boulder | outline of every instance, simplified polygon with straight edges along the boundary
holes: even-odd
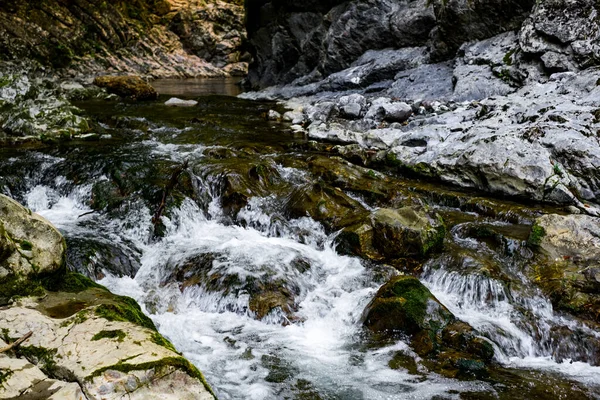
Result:
[[[373,245],[380,253],[389,258],[415,257],[424,256],[430,252],[442,246],[445,233],[445,228],[440,218],[432,218],[422,211],[409,207],[405,207],[398,209],[379,209],[373,212],[370,217],[373,230]]]
[[[451,312],[436,299],[424,285],[416,278],[410,276],[402,275],[391,280],[380,288],[374,298],[367,306],[363,314],[363,324],[373,332],[397,334],[404,334],[413,336],[423,331],[430,331],[437,333],[439,327],[443,328],[456,320]]]
[[[529,239],[529,244],[538,254],[537,262],[533,268],[533,279],[550,297],[557,308],[567,311],[581,317],[600,323],[600,220],[596,217],[585,215],[567,215],[547,214],[535,220]]]
[[[401,275],[392,279],[380,288],[373,299],[364,310],[362,317],[363,325],[375,334],[397,337],[409,336],[413,350],[422,357],[435,357],[449,351],[460,354],[459,358],[486,363],[492,359],[494,352],[491,344],[479,336],[477,332],[469,325],[459,320],[442,304],[431,293],[416,277]]]
[[[64,264],[66,247],[64,239],[58,230],[46,219],[32,212],[7,196],[0,194],[0,279],[7,276],[26,278],[30,276],[46,275],[58,271]]]
[[[92,297],[98,298],[101,293],[85,294],[87,290],[76,295],[71,295],[72,299],[60,301],[61,294],[52,294],[40,303],[32,300],[0,311],[0,325],[6,338],[16,340],[32,330],[34,334],[7,359],[0,358],[0,368],[4,363],[10,375],[6,385],[0,385],[0,396],[5,396],[19,388],[21,396],[48,393],[41,398],[81,399],[81,389],[87,398],[114,398],[126,395],[130,399],[213,399],[212,391],[199,371],[176,351],[170,342],[152,328],[137,325],[127,320],[128,312],[141,313],[139,308],[128,311],[119,307],[134,307],[116,302],[117,296],[105,295],[105,303],[86,308],[71,315],[52,318],[44,313],[64,307]],[[51,303],[52,307],[46,309],[44,303]],[[66,397],[49,397],[61,393]],[[75,381],[80,384],[67,383]],[[79,397],[72,396],[79,393]]]
[[[138,76],[132,76],[99,76],[94,79],[94,84],[99,87],[104,88],[110,93],[115,94],[121,97],[136,100],[155,100],[158,96],[158,94],[154,88]]]

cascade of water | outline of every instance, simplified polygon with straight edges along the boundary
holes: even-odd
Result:
[[[318,393],[322,398],[351,399],[429,399],[439,393],[448,398],[459,398],[458,392],[492,390],[487,383],[449,380],[425,371],[427,379],[389,368],[387,364],[397,351],[412,352],[403,340],[383,347],[372,348],[360,326],[361,313],[381,284],[380,278],[359,259],[341,255],[335,250],[334,235],[328,235],[322,225],[309,217],[288,218],[282,206],[286,201],[275,194],[251,197],[234,219],[227,215],[220,202],[221,188],[215,172],[197,171],[189,175],[197,199],[186,198],[162,218],[165,233],[159,238],[153,237],[152,210],[141,200],[131,200],[116,213],[94,211],[89,207],[94,184],[109,178],[99,173],[89,174],[87,180],[75,182],[61,174],[52,179],[43,179],[44,172],[64,162],[61,158],[32,153],[37,166],[26,180],[20,200],[58,226],[69,239],[96,240],[126,250],[125,254],[135,254],[139,269],[133,278],[104,271],[101,282],[115,292],[135,298],[167,337],[206,374],[222,399],[264,399],[293,397],[299,393]],[[547,298],[525,284],[526,290],[507,286],[501,279],[494,279],[482,274],[463,274],[443,267],[427,268],[422,277],[424,283],[456,316],[472,325],[495,344],[497,360],[507,365],[558,371],[593,385],[599,385],[600,369],[584,363],[594,351],[586,337],[599,338],[600,334],[576,321],[556,314]],[[223,150],[222,146],[171,143],[172,139],[188,131],[132,119],[131,123],[149,123],[148,136],[141,141],[122,144],[123,153],[172,163],[199,162],[209,150]],[[268,293],[269,285],[283,288],[286,300],[261,316],[252,303],[256,293]],[[310,183],[309,174],[298,169],[276,165],[277,172],[289,185],[300,186]],[[482,250],[477,240],[462,236],[456,226],[452,233],[458,246],[473,251]],[[486,255],[502,260],[491,248],[485,248]],[[368,209],[372,209],[363,198],[353,196]],[[510,242],[509,251],[522,251]],[[571,363],[559,361],[582,360]]]

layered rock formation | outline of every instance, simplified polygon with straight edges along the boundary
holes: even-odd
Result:
[[[260,88],[276,84],[288,83],[298,78],[303,81],[318,79],[349,67],[368,51],[373,50],[427,46],[431,49],[431,60],[451,59],[461,44],[467,41],[485,39],[505,31],[518,29],[533,5],[535,1],[492,0],[434,0],[397,0],[302,2],[260,0],[246,1],[248,35],[255,57],[249,78],[251,86]]]
[[[211,1],[146,0],[109,2],[97,0],[83,0],[72,2],[50,0],[38,2],[4,2],[0,4],[0,61],[30,60],[59,71],[64,75],[71,76],[89,75],[98,72],[136,73],[152,77],[174,77],[223,76],[231,74],[244,74],[246,67],[241,49],[245,34],[243,27],[243,8],[241,2]]]

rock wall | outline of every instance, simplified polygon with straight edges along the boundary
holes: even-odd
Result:
[[[518,29],[529,13],[534,0],[370,0],[305,2],[301,5],[291,1],[250,0],[246,2],[248,40],[254,57],[248,81],[253,88],[262,88],[276,84],[289,83],[300,77],[304,82],[317,80],[333,73],[349,67],[369,50],[394,49],[410,47],[427,46],[432,60],[438,61],[452,58],[461,44],[467,41],[484,39],[506,31]]]
[[[21,2],[0,2],[0,61],[30,60],[52,68],[67,76],[88,75],[101,71],[135,73],[152,77],[221,76],[231,74],[245,74],[246,67],[241,49],[245,36],[243,24],[243,7],[240,1],[158,0],[112,1],[94,0],[61,1],[57,0],[42,0]]]

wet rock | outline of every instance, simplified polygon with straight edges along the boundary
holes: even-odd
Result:
[[[0,194],[0,277],[13,276],[20,278],[52,273],[64,266],[65,242],[60,233],[49,221],[25,208],[15,201],[8,197]]]
[[[300,285],[293,279],[300,280],[303,273],[310,268],[310,263],[298,256],[293,255],[273,266],[267,265],[254,265],[250,262],[244,265],[246,273],[238,274],[227,268],[231,260],[227,261],[227,254],[211,253],[197,255],[177,264],[172,266],[171,273],[163,278],[163,284],[167,285],[173,281],[178,282],[181,291],[197,287],[222,298],[216,306],[220,309],[248,315],[261,320],[272,317],[274,321],[284,324],[296,320],[294,313],[297,309],[297,298],[301,292]],[[276,272],[279,268],[287,270],[285,280]]]
[[[327,185],[317,183],[311,186],[299,187],[292,192],[286,205],[286,207],[291,216],[298,218],[308,216],[318,221],[324,223],[330,230],[335,230],[348,225],[360,215],[364,214],[366,211],[362,205],[357,201],[353,199],[338,188],[334,188]]]
[[[41,141],[50,143],[68,140],[75,135],[90,132],[90,121],[86,118],[81,116],[81,110],[71,105],[64,97],[62,89],[52,80],[41,77],[36,77],[36,72],[17,66],[4,66],[0,72],[0,123],[0,143],[16,143],[37,142]]]
[[[67,264],[70,269],[95,280],[104,278],[107,273],[116,276],[125,276],[134,277],[140,266],[139,255],[124,245],[120,246],[112,243],[107,243],[99,240],[80,238],[70,238],[67,242]]]
[[[198,102],[194,100],[184,100],[177,98],[172,98],[163,103],[167,106],[182,107],[191,107],[195,106],[199,103]]]
[[[442,328],[455,321],[455,317],[431,294],[427,288],[420,283],[418,279],[410,276],[400,275],[381,287],[373,299],[365,309],[363,316],[363,324],[373,332],[396,334],[405,334],[412,337],[424,331],[430,331],[437,335],[438,328]]]
[[[278,112],[274,110],[269,110],[267,114],[267,119],[273,121],[279,121],[282,119],[282,115]]]
[[[391,197],[395,189],[391,180],[383,174],[368,168],[361,167],[353,164],[338,157],[330,157],[316,156],[310,158],[308,164],[308,168],[314,176],[338,188],[360,194],[371,200],[381,200]]]
[[[540,255],[537,264],[533,269],[533,277],[535,282],[542,287],[551,298],[555,306],[578,316],[599,322],[600,305],[600,225],[597,218],[585,215],[563,215],[549,214],[537,219],[533,227],[528,241]]]
[[[409,337],[412,348],[418,355],[428,360],[426,363],[431,370],[444,371],[449,361],[455,371],[444,375],[456,377],[457,371],[476,376],[485,374],[494,354],[493,346],[469,325],[456,319],[454,315],[433,296],[429,290],[414,277],[402,275],[393,278],[379,289],[372,301],[366,306],[362,317],[363,325],[375,334],[386,336]]]
[[[158,94],[154,88],[138,76],[99,76],[94,79],[94,85],[104,88],[110,93],[134,100],[155,100],[158,96]]]
[[[405,207],[398,209],[379,209],[371,214],[371,223],[373,227],[373,242],[376,249],[382,254],[391,259],[404,257],[423,256],[434,250],[439,249],[442,245],[445,234],[445,228],[440,218],[433,219],[423,212],[410,207]]]

